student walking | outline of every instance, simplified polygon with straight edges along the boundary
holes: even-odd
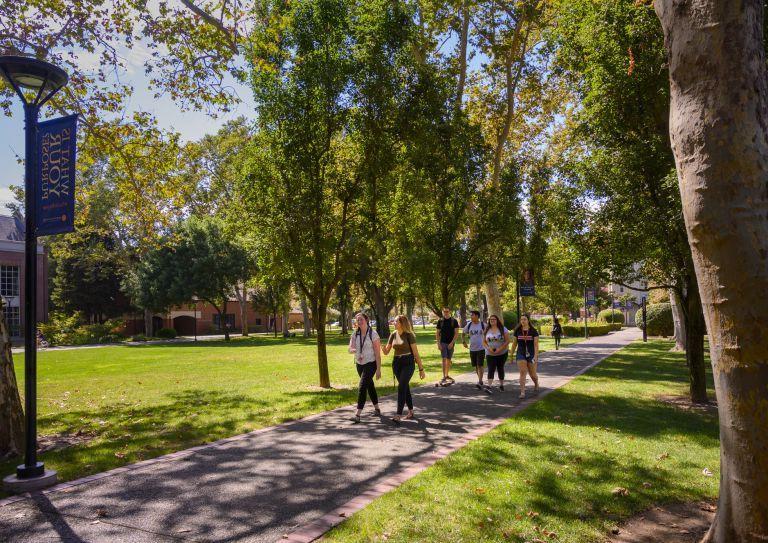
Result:
[[[452,315],[452,310],[448,307],[442,307],[443,318],[439,319],[436,328],[436,339],[438,347],[441,353],[443,376],[438,385],[442,386],[446,386],[454,383],[455,381],[449,374],[456,341],[460,327],[458,322]]]
[[[504,327],[503,322],[497,315],[491,315],[488,321],[488,325],[483,342],[488,363],[488,378],[487,385],[489,390],[493,383],[494,374],[498,373],[499,387],[500,391],[504,391],[504,381],[505,373],[504,366],[508,357],[508,348],[510,341],[509,330]]]
[[[471,364],[475,369],[478,379],[477,388],[483,390],[483,374],[485,354],[485,348],[483,344],[483,339],[486,329],[486,325],[480,319],[480,312],[476,310],[471,310],[471,319],[462,330],[462,334],[463,346],[469,349]],[[467,336],[469,336],[469,347],[467,341]]]
[[[413,419],[413,403],[409,383],[415,371],[416,364],[419,368],[419,375],[421,379],[425,379],[425,373],[416,342],[416,338],[409,320],[405,315],[398,315],[395,321],[395,330],[390,336],[386,345],[381,348],[385,356],[394,348],[393,371],[398,383],[397,404],[397,413],[391,420],[396,423],[401,422],[404,406],[408,406],[408,412],[404,419]]]
[[[355,318],[357,326],[356,330],[350,339],[349,352],[354,353],[357,371],[360,377],[356,415],[351,419],[356,423],[360,422],[360,416],[365,404],[367,394],[375,408],[374,415],[381,415],[378,403],[378,397],[374,382],[374,375],[377,381],[381,376],[381,348],[380,339],[376,331],[371,328],[367,314],[359,313]]]
[[[563,333],[562,327],[558,319],[555,315],[553,318],[553,322],[552,335],[555,341],[556,350],[559,350],[561,340]]]
[[[525,398],[525,390],[527,374],[530,374],[535,386],[533,391],[538,393],[539,387],[539,383],[536,370],[538,361],[539,349],[539,333],[531,323],[529,315],[521,315],[520,323],[516,328],[513,335],[513,350],[516,350],[516,358],[520,374],[520,398]]]

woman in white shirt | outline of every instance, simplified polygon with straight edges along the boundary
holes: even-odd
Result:
[[[349,352],[354,353],[357,371],[360,377],[357,407],[357,411],[352,420],[358,424],[368,394],[375,410],[375,415],[382,415],[378,405],[378,397],[374,382],[374,374],[377,381],[381,376],[381,347],[379,335],[370,327],[368,316],[360,312],[356,317],[357,329],[350,339]]]

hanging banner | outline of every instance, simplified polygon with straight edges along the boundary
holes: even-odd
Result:
[[[38,167],[35,200],[36,210],[36,236],[66,233],[74,230],[74,203],[76,148],[76,136],[77,114],[39,123],[38,128]]]
[[[623,303],[619,300],[614,300],[612,306],[615,309],[619,309],[623,307],[622,304]]]
[[[535,284],[533,270],[529,268],[524,270],[520,281],[520,296],[535,296]]]
[[[596,288],[587,288],[585,291],[586,305],[588,306],[592,306],[597,304],[596,295]]]

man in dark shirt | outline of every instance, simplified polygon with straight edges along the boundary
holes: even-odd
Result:
[[[436,331],[436,339],[438,347],[441,353],[442,361],[443,377],[439,383],[443,384],[454,382],[449,373],[456,340],[457,339],[460,327],[458,322],[452,315],[452,310],[448,307],[443,307],[442,311],[443,317],[438,320]]]

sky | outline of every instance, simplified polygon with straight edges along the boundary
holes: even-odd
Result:
[[[203,112],[183,111],[168,97],[154,98],[154,91],[147,90],[148,80],[143,70],[142,63],[148,51],[139,45],[126,53],[127,67],[120,80],[132,84],[135,90],[129,105],[129,112],[140,110],[149,112],[156,116],[161,127],[177,130],[185,141],[196,140],[209,133],[215,132],[227,121],[242,115],[253,118],[254,114],[254,106],[251,92],[248,88],[235,82],[231,82],[242,102],[229,113],[219,115],[215,120]],[[23,110],[19,99],[15,99],[11,118],[0,115],[0,213],[7,213],[5,204],[13,200],[9,185],[21,185],[23,181],[23,165],[18,163],[18,157],[24,156],[24,131]],[[80,67],[97,61],[84,54],[80,59]],[[40,120],[46,120],[44,113]]]

